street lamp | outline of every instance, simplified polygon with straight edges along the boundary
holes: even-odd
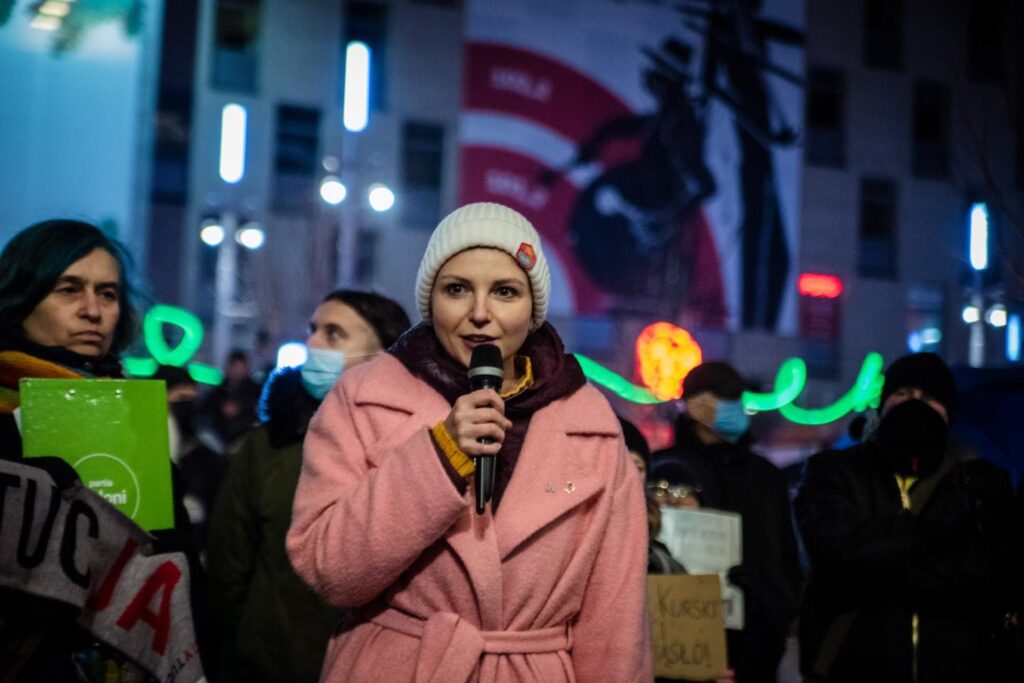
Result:
[[[985,347],[984,336],[985,332],[982,312],[984,308],[984,272],[988,267],[988,250],[989,216],[985,203],[973,203],[970,208],[968,216],[968,249],[970,265],[974,273],[974,285],[970,305],[964,309],[963,318],[970,326],[968,354],[968,362],[971,367],[981,367],[984,363]]]
[[[321,183],[320,188],[320,197],[327,203],[334,206],[338,205],[346,199],[347,195],[347,189],[340,179],[332,175],[324,178]]]
[[[220,363],[225,359],[231,345],[232,323],[235,316],[238,282],[238,245],[251,249],[258,249],[264,241],[263,231],[254,224],[247,223],[239,230],[239,216],[230,204],[222,208],[216,220],[205,222],[199,235],[203,242],[218,249],[215,271],[213,342],[215,363]],[[234,102],[224,105],[221,111],[220,140],[218,168],[220,178],[228,185],[237,185],[245,177],[248,115],[245,105]]]
[[[352,41],[346,45],[344,84],[342,157],[339,170],[337,164],[325,167],[332,175],[325,176],[320,183],[319,193],[325,203],[339,207],[338,263],[337,286],[346,288],[355,287],[359,222],[361,205],[365,201],[373,211],[380,213],[390,210],[396,201],[394,192],[385,184],[376,182],[364,188],[358,151],[359,134],[369,126],[370,89],[372,57],[371,49],[362,41]],[[360,198],[358,202],[350,199],[351,192]]]

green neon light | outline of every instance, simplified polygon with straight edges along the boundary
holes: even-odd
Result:
[[[145,318],[143,327],[145,343],[156,362],[160,364],[182,367],[191,359],[200,348],[203,338],[203,326],[198,317],[186,310],[165,305],[158,305],[149,310]],[[183,337],[178,345],[172,349],[167,343],[163,329],[165,323],[182,329]]]
[[[125,373],[131,376],[140,377],[149,377],[155,374],[158,368],[158,363],[151,358],[133,357],[124,357],[123,364]]]
[[[188,365],[188,371],[191,377],[197,382],[206,384],[217,385],[221,384],[224,378],[223,372],[217,368],[209,365],[197,362],[193,362]]]
[[[205,384],[218,385],[223,381],[223,374],[219,369],[202,363],[190,361],[201,346],[204,334],[203,326],[198,317],[185,309],[164,305],[156,305],[148,312],[143,323],[144,343],[153,358],[139,357],[123,357],[124,370],[126,374],[133,377],[150,377],[154,375],[161,364],[179,367],[186,367],[191,377],[197,382]],[[173,349],[168,345],[164,332],[164,325],[171,325],[179,328],[183,335],[181,340]]]
[[[821,425],[836,421],[851,412],[861,412],[870,407],[874,408],[878,406],[884,379],[882,373],[884,362],[880,354],[872,352],[866,355],[856,380],[850,390],[832,404],[819,408],[806,408],[795,405],[794,401],[805,389],[807,378],[806,362],[799,358],[790,358],[783,362],[777,373],[773,391],[764,393],[744,392],[742,399],[745,410],[753,412],[775,410],[792,422],[807,425]],[[623,377],[581,354],[574,354],[588,379],[604,387],[625,400],[642,404],[664,403],[648,390],[633,384]]]
[[[646,404],[662,403],[663,402],[647,389],[633,384],[623,377],[581,354],[574,354],[587,378],[611,391],[622,398],[635,403]]]
[[[792,403],[805,388],[807,375],[806,363],[801,358],[790,358],[783,362],[776,375],[773,392],[765,393],[744,392],[742,398],[744,409],[750,412],[759,412],[779,409],[783,406]]]
[[[778,407],[781,415],[794,422],[807,425],[820,425],[835,421],[850,412],[860,412],[869,407],[877,407],[880,396],[883,379],[882,374],[883,360],[880,354],[872,352],[866,356],[858,376],[850,390],[831,405],[815,409],[806,409],[790,403]]]

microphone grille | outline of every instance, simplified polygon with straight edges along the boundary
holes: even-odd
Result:
[[[503,364],[501,354],[499,349],[496,345],[490,344],[484,344],[475,347],[472,352],[470,368],[489,367],[494,367],[501,368]]]

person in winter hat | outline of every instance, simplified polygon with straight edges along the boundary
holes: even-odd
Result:
[[[728,659],[738,682],[775,680],[791,624],[797,613],[802,578],[786,480],[777,466],[749,449],[750,421],[741,401],[747,382],[733,366],[723,361],[707,361],[692,369],[683,380],[683,395],[686,411],[678,420],[674,447],[653,455],[652,481],[663,507],[695,505],[740,514],[742,532],[742,562],[728,570],[729,582],[743,591],[744,627],[727,630]],[[685,566],[688,559],[681,556],[678,560]]]
[[[864,442],[841,451],[826,451],[810,458],[794,506],[811,569],[800,622],[801,667],[807,681],[838,683],[869,680],[907,681],[1008,680],[1006,643],[1010,639],[997,637],[1004,617],[1013,607],[1012,586],[1021,569],[1015,566],[1012,490],[1006,472],[977,458],[972,448],[948,435],[955,411],[957,391],[952,373],[939,356],[923,352],[898,359],[886,370],[877,423],[867,429]]]
[[[417,274],[416,297],[422,320],[385,354],[347,373],[326,397],[306,436],[304,461],[286,546],[297,573],[331,605],[355,608],[351,619],[333,635],[321,677],[327,681],[494,681],[649,680],[653,678],[645,608],[646,518],[641,481],[628,455],[616,417],[598,390],[587,385],[580,367],[546,319],[551,292],[550,271],[538,233],[524,215],[497,203],[464,205],[443,219],[431,236]],[[467,374],[474,349],[486,343],[497,347],[501,365],[501,389],[472,390]],[[477,457],[496,457],[496,479],[492,498],[479,515],[473,487]]]

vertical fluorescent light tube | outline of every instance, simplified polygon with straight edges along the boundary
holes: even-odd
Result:
[[[1009,361],[1016,362],[1020,362],[1021,342],[1021,316],[1018,314],[1013,314],[1009,316],[1006,328],[1006,356]]]
[[[343,121],[345,129],[352,132],[360,132],[366,128],[368,121],[369,93],[369,86],[371,62],[371,55],[368,47],[364,42],[354,41],[348,44],[346,50],[343,114]]]
[[[988,265],[988,245],[989,219],[987,207],[984,203],[974,203],[971,207],[969,217],[969,255],[972,268],[977,271],[986,270]]]
[[[245,167],[247,112],[244,106],[234,103],[224,105],[222,112],[219,174],[225,182],[233,184],[239,182],[244,175]]]

